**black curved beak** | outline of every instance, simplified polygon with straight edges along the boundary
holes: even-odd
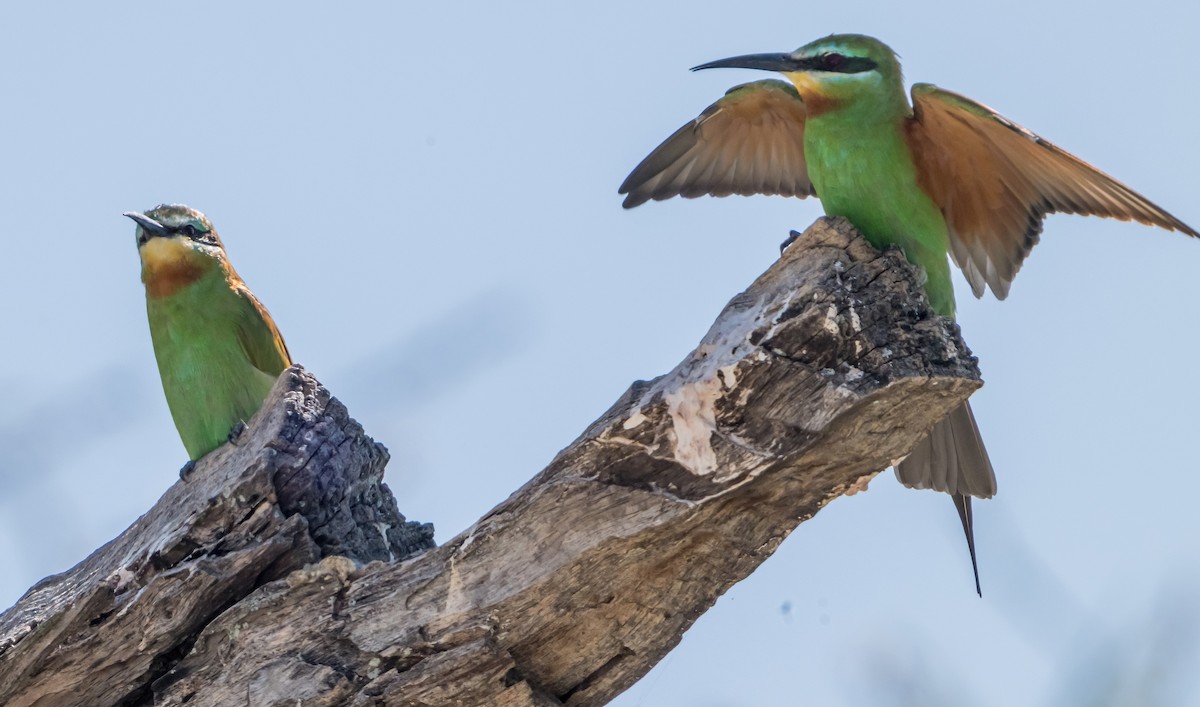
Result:
[[[736,68],[755,69],[782,72],[789,72],[802,71],[810,68],[806,60],[798,59],[787,53],[766,53],[743,55],[709,62],[692,68],[693,71],[716,68]]]
[[[122,215],[131,219],[141,227],[148,237],[164,237],[170,235],[168,229],[153,219],[141,213],[131,211],[123,213]]]

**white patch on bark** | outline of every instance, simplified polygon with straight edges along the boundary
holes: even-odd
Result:
[[[775,334],[777,329],[780,324],[780,318],[783,313],[787,311],[795,293],[789,293],[774,313],[771,328],[765,334],[763,340],[770,340]],[[756,316],[761,316],[762,312],[755,310]]]
[[[851,496],[861,492],[867,491],[869,483],[874,477],[874,474],[869,474],[858,478],[855,482],[847,486],[844,495]]]
[[[622,430],[631,430],[641,425],[647,418],[641,411],[639,406],[622,425]]]
[[[737,383],[737,374],[736,376],[737,367],[735,363],[718,369],[718,373],[723,383],[725,390],[729,391],[736,387]]]
[[[389,561],[394,562],[396,558],[391,548],[387,533],[392,527],[390,524],[382,522],[375,522],[374,524],[376,528],[383,540],[384,545],[388,548]]]
[[[672,421],[676,440],[674,455],[680,465],[697,475],[708,475],[716,471],[717,461],[711,438],[716,427],[714,401],[722,393],[720,381],[714,377],[686,384],[664,395]]]
[[[822,323],[822,327],[827,331],[835,335],[840,334],[840,328],[837,322],[837,308],[833,304],[829,304],[825,313],[825,318]]]
[[[718,460],[713,444],[713,435],[716,431],[716,402],[729,394],[739,395],[737,367],[745,358],[742,347],[748,344],[748,337],[765,315],[761,302],[723,318],[721,328],[710,331],[691,357],[677,367],[639,403],[637,410],[644,409],[652,396],[660,391],[671,419],[674,442],[673,456],[681,466],[697,476],[718,474]],[[773,314],[776,320],[787,307],[786,301]]]

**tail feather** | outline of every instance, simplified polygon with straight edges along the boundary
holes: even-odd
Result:
[[[895,469],[898,480],[906,486],[919,489],[931,489],[951,494],[963,526],[971,558],[977,590],[981,596],[973,533],[973,520],[970,497],[989,498],[996,493],[996,478],[968,401],[964,402],[936,424],[930,432]]]
[[[968,495],[980,498],[990,498],[997,492],[995,475],[968,401],[964,402],[936,424],[925,439],[918,443],[905,459],[895,466],[896,475],[901,483],[911,488],[930,489],[947,493]]]
[[[982,597],[973,534],[973,521],[971,497],[960,494],[953,494],[952,499],[958,512],[966,538],[972,566],[977,595]]]

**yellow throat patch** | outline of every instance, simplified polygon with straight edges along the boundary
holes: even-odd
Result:
[[[142,263],[142,280],[146,287],[148,297],[167,297],[200,278],[212,264],[212,259],[195,251],[182,235],[168,238],[158,237],[152,238],[139,248],[139,253]]]
[[[843,103],[842,99],[828,94],[823,86],[807,72],[789,72],[784,74],[795,86],[804,103],[808,116],[814,117],[838,108]]]

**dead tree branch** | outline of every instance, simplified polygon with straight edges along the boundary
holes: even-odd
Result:
[[[0,703],[7,705],[600,705],[631,685],[677,644],[684,631],[726,590],[754,570],[796,526],[903,455],[930,426],[980,385],[975,362],[950,321],[930,315],[912,269],[898,252],[878,253],[841,220],[821,219],[788,249],[784,257],[726,307],[696,350],[664,377],[637,383],[547,467],[469,529],[432,551],[429,527],[405,522],[381,477],[387,455],[310,374],[298,368],[285,372],[241,443],[206,456],[190,482],[177,484],[129,529],[68,572],[43,580],[0,618]]]

